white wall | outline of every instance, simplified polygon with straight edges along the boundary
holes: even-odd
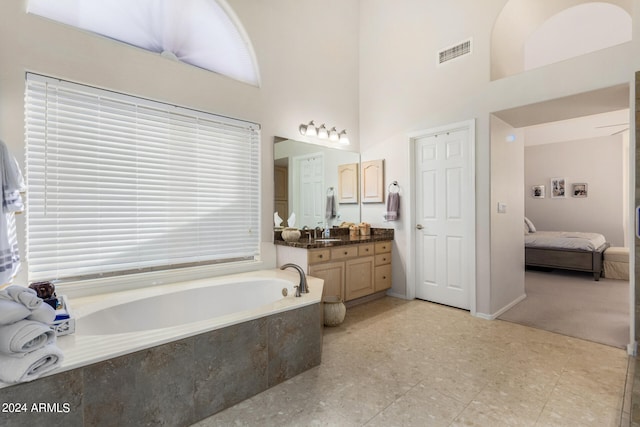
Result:
[[[262,125],[262,242],[273,242],[273,135],[299,139],[298,126],[311,120],[329,123],[348,130],[354,149],[358,150],[358,0],[325,0],[321,6],[314,0],[271,0],[267,3],[248,0],[227,0],[244,26],[254,46],[261,75],[262,87],[256,88],[198,68],[171,61],[152,53],[25,13],[26,0],[4,0],[0,14],[0,138],[7,143],[12,152],[24,166],[24,122],[23,105],[25,72],[30,71],[223,115],[257,122]],[[19,241],[24,255],[25,227],[23,215],[18,218]],[[263,245],[271,254],[265,253],[265,258],[272,258],[275,267],[275,251],[271,245]],[[17,283],[26,282],[25,265]]]
[[[525,147],[525,211],[538,230],[597,232],[603,234],[612,246],[624,246],[624,205],[623,200],[627,199],[623,184],[627,177],[623,173],[624,158],[623,153],[623,135],[587,139],[530,146]],[[550,198],[550,178],[560,177],[566,179],[566,198]],[[588,183],[588,198],[575,198],[571,196],[571,187],[572,183]],[[530,188],[534,185],[545,185],[547,196],[543,199],[532,198]]]
[[[640,68],[639,46],[636,26],[633,42],[592,53],[495,81],[490,81],[490,43],[493,26],[506,0],[467,1],[409,0],[389,2],[385,0],[369,0],[361,3],[360,28],[360,141],[362,160],[385,158],[386,184],[396,179],[409,196],[411,187],[409,165],[408,133],[476,118],[476,276],[477,288],[475,305],[479,314],[490,315],[500,308],[491,295],[502,292],[501,286],[496,280],[502,273],[502,268],[491,264],[492,246],[505,243],[491,238],[491,144],[489,117],[492,112],[628,82],[633,87],[634,70]],[[398,280],[407,276],[407,269],[412,267],[411,250],[406,243],[416,224],[408,224],[406,215],[393,225],[396,230],[394,249],[392,293],[406,294],[406,283]],[[464,40],[473,37],[473,53],[442,66],[436,66],[436,51]],[[379,226],[382,206],[368,206],[363,207],[363,219]],[[634,21],[640,22],[640,0],[633,0]],[[412,208],[409,197],[404,197],[401,208],[405,213]]]
[[[524,239],[523,228],[524,206],[522,202],[524,197],[524,142],[523,131],[515,129],[495,116],[491,116],[491,239],[491,246],[491,275],[492,279],[491,306],[491,315],[509,308],[510,304],[525,296],[524,256]],[[498,204],[504,205],[504,212],[498,212]]]

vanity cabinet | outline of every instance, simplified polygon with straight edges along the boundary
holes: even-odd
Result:
[[[325,280],[323,296],[333,295],[339,296],[345,301],[349,301],[391,288],[391,241],[346,245],[330,248],[319,248],[307,250],[307,270],[309,275],[320,278]]]

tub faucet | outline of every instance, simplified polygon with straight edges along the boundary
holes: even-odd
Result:
[[[280,269],[283,270],[289,267],[293,268],[297,270],[300,276],[300,282],[298,286],[296,286],[296,297],[300,297],[302,293],[307,293],[309,292],[307,283],[306,276],[303,269],[299,266],[292,263],[288,263],[281,266]]]

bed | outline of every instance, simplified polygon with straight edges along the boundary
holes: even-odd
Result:
[[[590,272],[594,275],[594,280],[599,281],[603,271],[603,256],[605,251],[610,245],[602,234],[597,233],[552,231],[537,231],[531,222],[525,218],[525,266],[530,267],[538,267]]]

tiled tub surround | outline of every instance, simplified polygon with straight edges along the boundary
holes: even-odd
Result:
[[[33,382],[0,388],[0,403],[19,403],[26,411],[0,411],[0,426],[65,426],[188,425],[263,391],[319,364],[321,359],[322,337],[321,281],[309,278],[310,293],[296,299],[291,291],[288,296],[265,306],[208,320],[144,331],[97,335],[76,334],[58,339],[66,358],[62,368],[56,373]],[[276,270],[270,270],[213,279],[207,285],[200,281],[153,288],[154,294],[170,294],[178,285],[191,289],[212,287],[229,280],[238,282],[257,277],[285,280],[292,286],[298,282],[298,273]],[[82,324],[82,317],[114,302],[122,302],[123,293],[114,294],[111,302],[99,302],[99,297],[83,298],[71,302],[79,314],[77,324]],[[34,403],[48,403],[48,409],[38,412]],[[128,297],[135,299],[144,291],[126,291]]]

